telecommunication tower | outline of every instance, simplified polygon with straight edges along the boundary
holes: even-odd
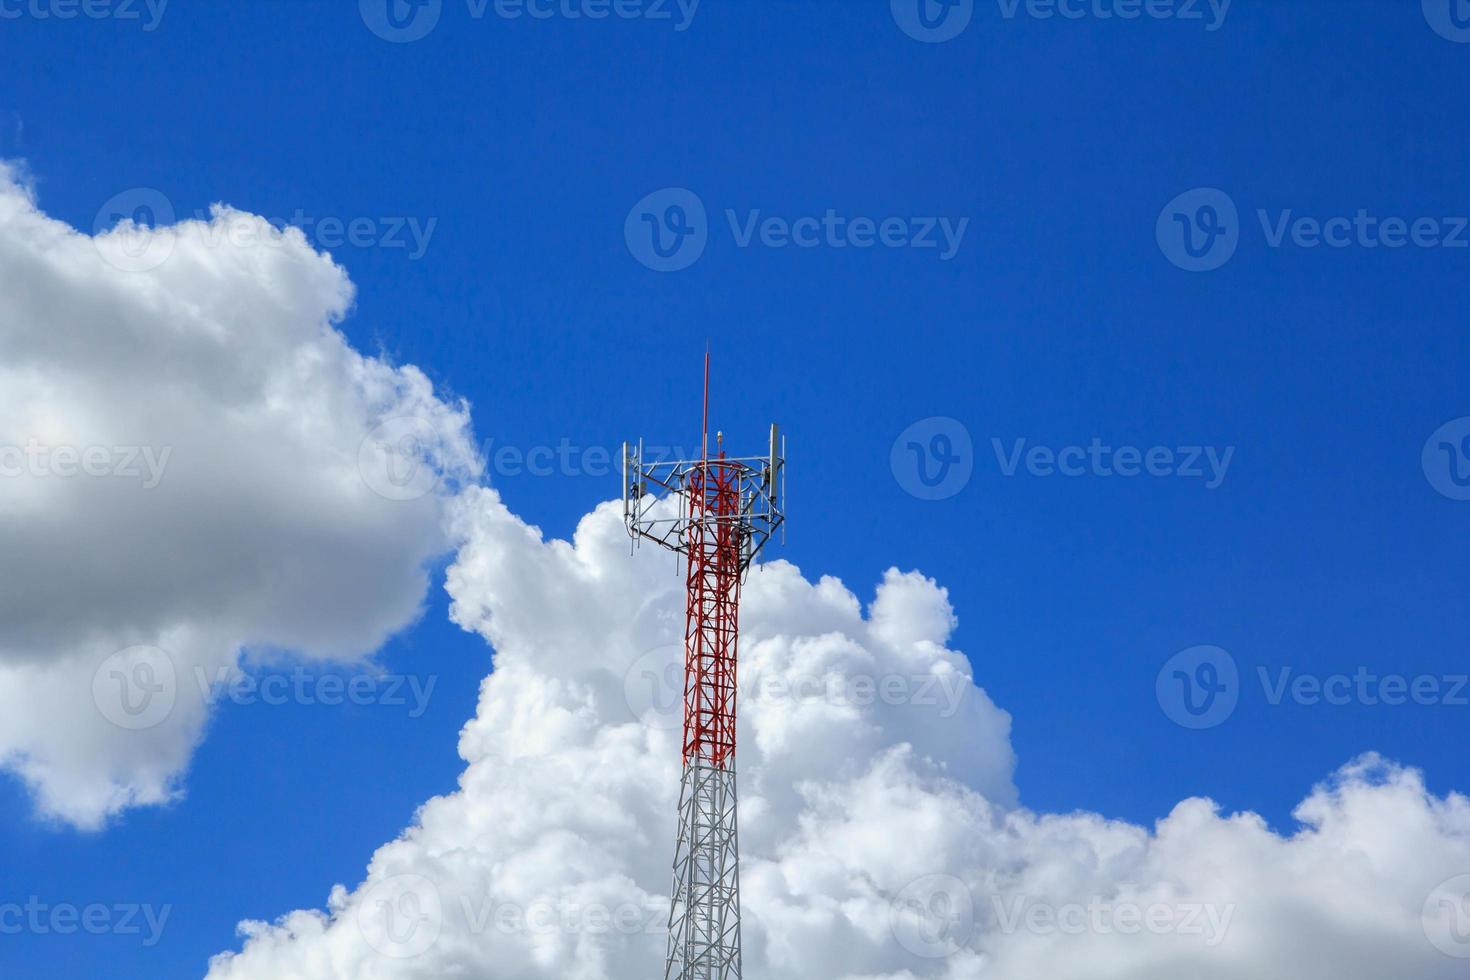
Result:
[[[709,357],[706,353],[702,449],[697,460],[646,460],[642,444],[624,444],[624,516],[633,541],[647,538],[683,557],[687,564],[683,762],[665,980],[741,980],[740,890],[735,753],[737,672],[740,591],[743,576],[784,521],[784,442],[772,424],[768,454],[763,457],[728,457],[718,433],[716,456],[709,456]]]

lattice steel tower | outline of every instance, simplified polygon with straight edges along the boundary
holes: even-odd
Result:
[[[709,358],[706,354],[703,441],[698,460],[646,460],[641,446],[624,445],[624,508],[626,525],[635,542],[644,537],[683,556],[687,560],[683,765],[665,980],[738,980],[741,976],[740,894],[735,751],[736,739],[737,653],[740,589],[745,573],[784,520],[784,447],[773,424],[766,457],[729,457],[718,434],[717,456],[710,457],[708,430]]]

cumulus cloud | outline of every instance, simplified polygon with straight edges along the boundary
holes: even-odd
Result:
[[[217,205],[209,218],[154,229],[133,220],[158,195],[140,192],[113,202],[123,219],[90,236],[43,214],[16,165],[0,165],[0,541],[0,762],[32,788],[41,813],[90,828],[126,807],[170,800],[207,721],[210,697],[198,681],[234,669],[243,650],[336,659],[361,658],[415,618],[428,585],[424,564],[447,548],[441,519],[445,487],[474,476],[478,466],[465,405],[441,400],[422,371],[356,353],[335,328],[353,306],[353,288],[344,271],[293,230],[279,231],[260,218]]]
[[[740,749],[745,975],[776,980],[970,980],[980,976],[1150,980],[1283,977],[1301,980],[1462,977],[1464,963],[1446,955],[1455,891],[1435,887],[1470,864],[1470,802],[1430,795],[1417,772],[1368,756],[1314,788],[1295,813],[1300,827],[1283,835],[1252,814],[1226,814],[1208,800],[1186,800],[1151,828],[1086,814],[1037,814],[1017,802],[1007,717],[976,683],[986,664],[949,647],[956,618],[943,588],[920,575],[888,571],[867,606],[843,584],[777,561],[751,574],[744,594]],[[425,803],[412,826],[373,856],[362,883],[333,888],[325,908],[242,925],[243,949],[214,958],[209,980],[412,980],[443,976],[631,980],[661,976],[677,790],[677,686],[683,586],[667,555],[646,548],[630,558],[617,506],[605,505],[582,520],[572,541],[548,540],[512,515],[492,491],[472,488],[455,505],[453,529],[463,544],[448,577],[454,619],[492,644],[495,664],[458,747],[467,764],[457,792]]]

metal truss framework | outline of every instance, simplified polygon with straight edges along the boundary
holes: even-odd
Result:
[[[739,980],[741,974],[740,894],[736,775],[734,768],[718,768],[696,760],[685,765],[680,794],[680,814],[665,976],[667,980]]]
[[[739,558],[741,571],[750,565],[784,522],[784,449],[776,426],[772,426],[770,455],[763,457],[727,457],[722,451],[714,460],[646,460],[642,445],[624,444],[624,519],[635,538],[645,538],[687,558],[690,554],[690,533],[695,523],[729,526],[739,531]],[[710,507],[699,513],[687,505],[697,493],[717,486],[736,501],[726,512]],[[662,503],[671,497],[680,498],[680,505],[675,511]]]
[[[624,448],[624,513],[630,536],[650,540],[687,558],[683,768],[665,980],[738,980],[741,976],[740,895],[736,773],[736,701],[740,587],[743,575],[784,521],[782,510],[784,453],[773,425],[768,457],[728,458],[722,450],[712,460],[708,447],[708,363],[706,359],[705,440],[701,459],[692,461],[644,461],[641,446]]]

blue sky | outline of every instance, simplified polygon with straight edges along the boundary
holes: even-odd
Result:
[[[1282,830],[1312,783],[1368,749],[1425,769],[1435,792],[1469,788],[1464,705],[1271,704],[1259,676],[1385,674],[1452,680],[1466,671],[1463,557],[1470,503],[1439,492],[1420,451],[1443,423],[1470,415],[1470,344],[1463,322],[1470,136],[1460,96],[1470,81],[1470,46],[1439,35],[1415,2],[1236,3],[1213,31],[1210,19],[1039,18],[980,1],[966,30],[942,44],[911,39],[880,0],[701,4],[684,30],[673,20],[473,17],[462,0],[447,0],[433,32],[412,44],[383,41],[350,3],[169,3],[160,20],[38,18],[34,6],[0,0],[0,98],[0,156],[27,160],[46,211],[88,231],[108,198],[138,186],[159,189],[182,217],[219,201],[285,221],[371,219],[370,243],[330,248],[359,289],[345,332],[358,349],[422,367],[443,390],[469,399],[495,484],[514,511],[558,536],[618,487],[595,453],[631,437],[695,446],[701,354],[713,348],[713,419],[735,444],[757,449],[772,418],[790,435],[790,528],[783,557],[868,595],[888,566],[921,570],[947,587],[961,622],[956,640],[994,700],[1014,716],[1022,801],[1043,811],[1085,808],[1147,824],[1192,794],[1260,813]],[[317,905],[461,771],[454,743],[490,662],[484,643],[452,626],[437,582],[421,622],[384,649],[387,667],[438,678],[422,717],[394,706],[226,705],[215,717],[178,805],[132,812],[95,835],[40,824],[17,782],[0,787],[0,878],[8,895],[173,905],[164,937],[0,937],[0,975],[163,978],[201,976],[208,955],[235,946],[234,923]],[[1108,446],[1231,455],[1220,477],[1053,475],[1008,467],[1018,439],[1056,452],[1096,441]],[[1227,650],[1241,673],[1238,707],[1222,725],[1189,731],[1161,710],[1155,680],[1172,655],[1203,644]],[[685,188],[705,211],[703,251],[680,271],[651,270],[634,228],[668,220],[666,188]],[[894,441],[917,422],[922,450],[943,430],[971,475],[944,500],[925,500]],[[1188,272],[1175,214],[1200,238],[1222,198],[1237,211],[1218,269]],[[845,246],[777,247],[779,226],[741,241],[752,221],[826,218],[841,219]],[[893,219],[895,241],[932,230],[936,248],[854,245],[854,219]],[[566,446],[576,464],[528,475],[501,451]],[[1375,223],[1326,246],[1295,219],[1358,218]],[[1444,244],[1383,245],[1390,217]]]

